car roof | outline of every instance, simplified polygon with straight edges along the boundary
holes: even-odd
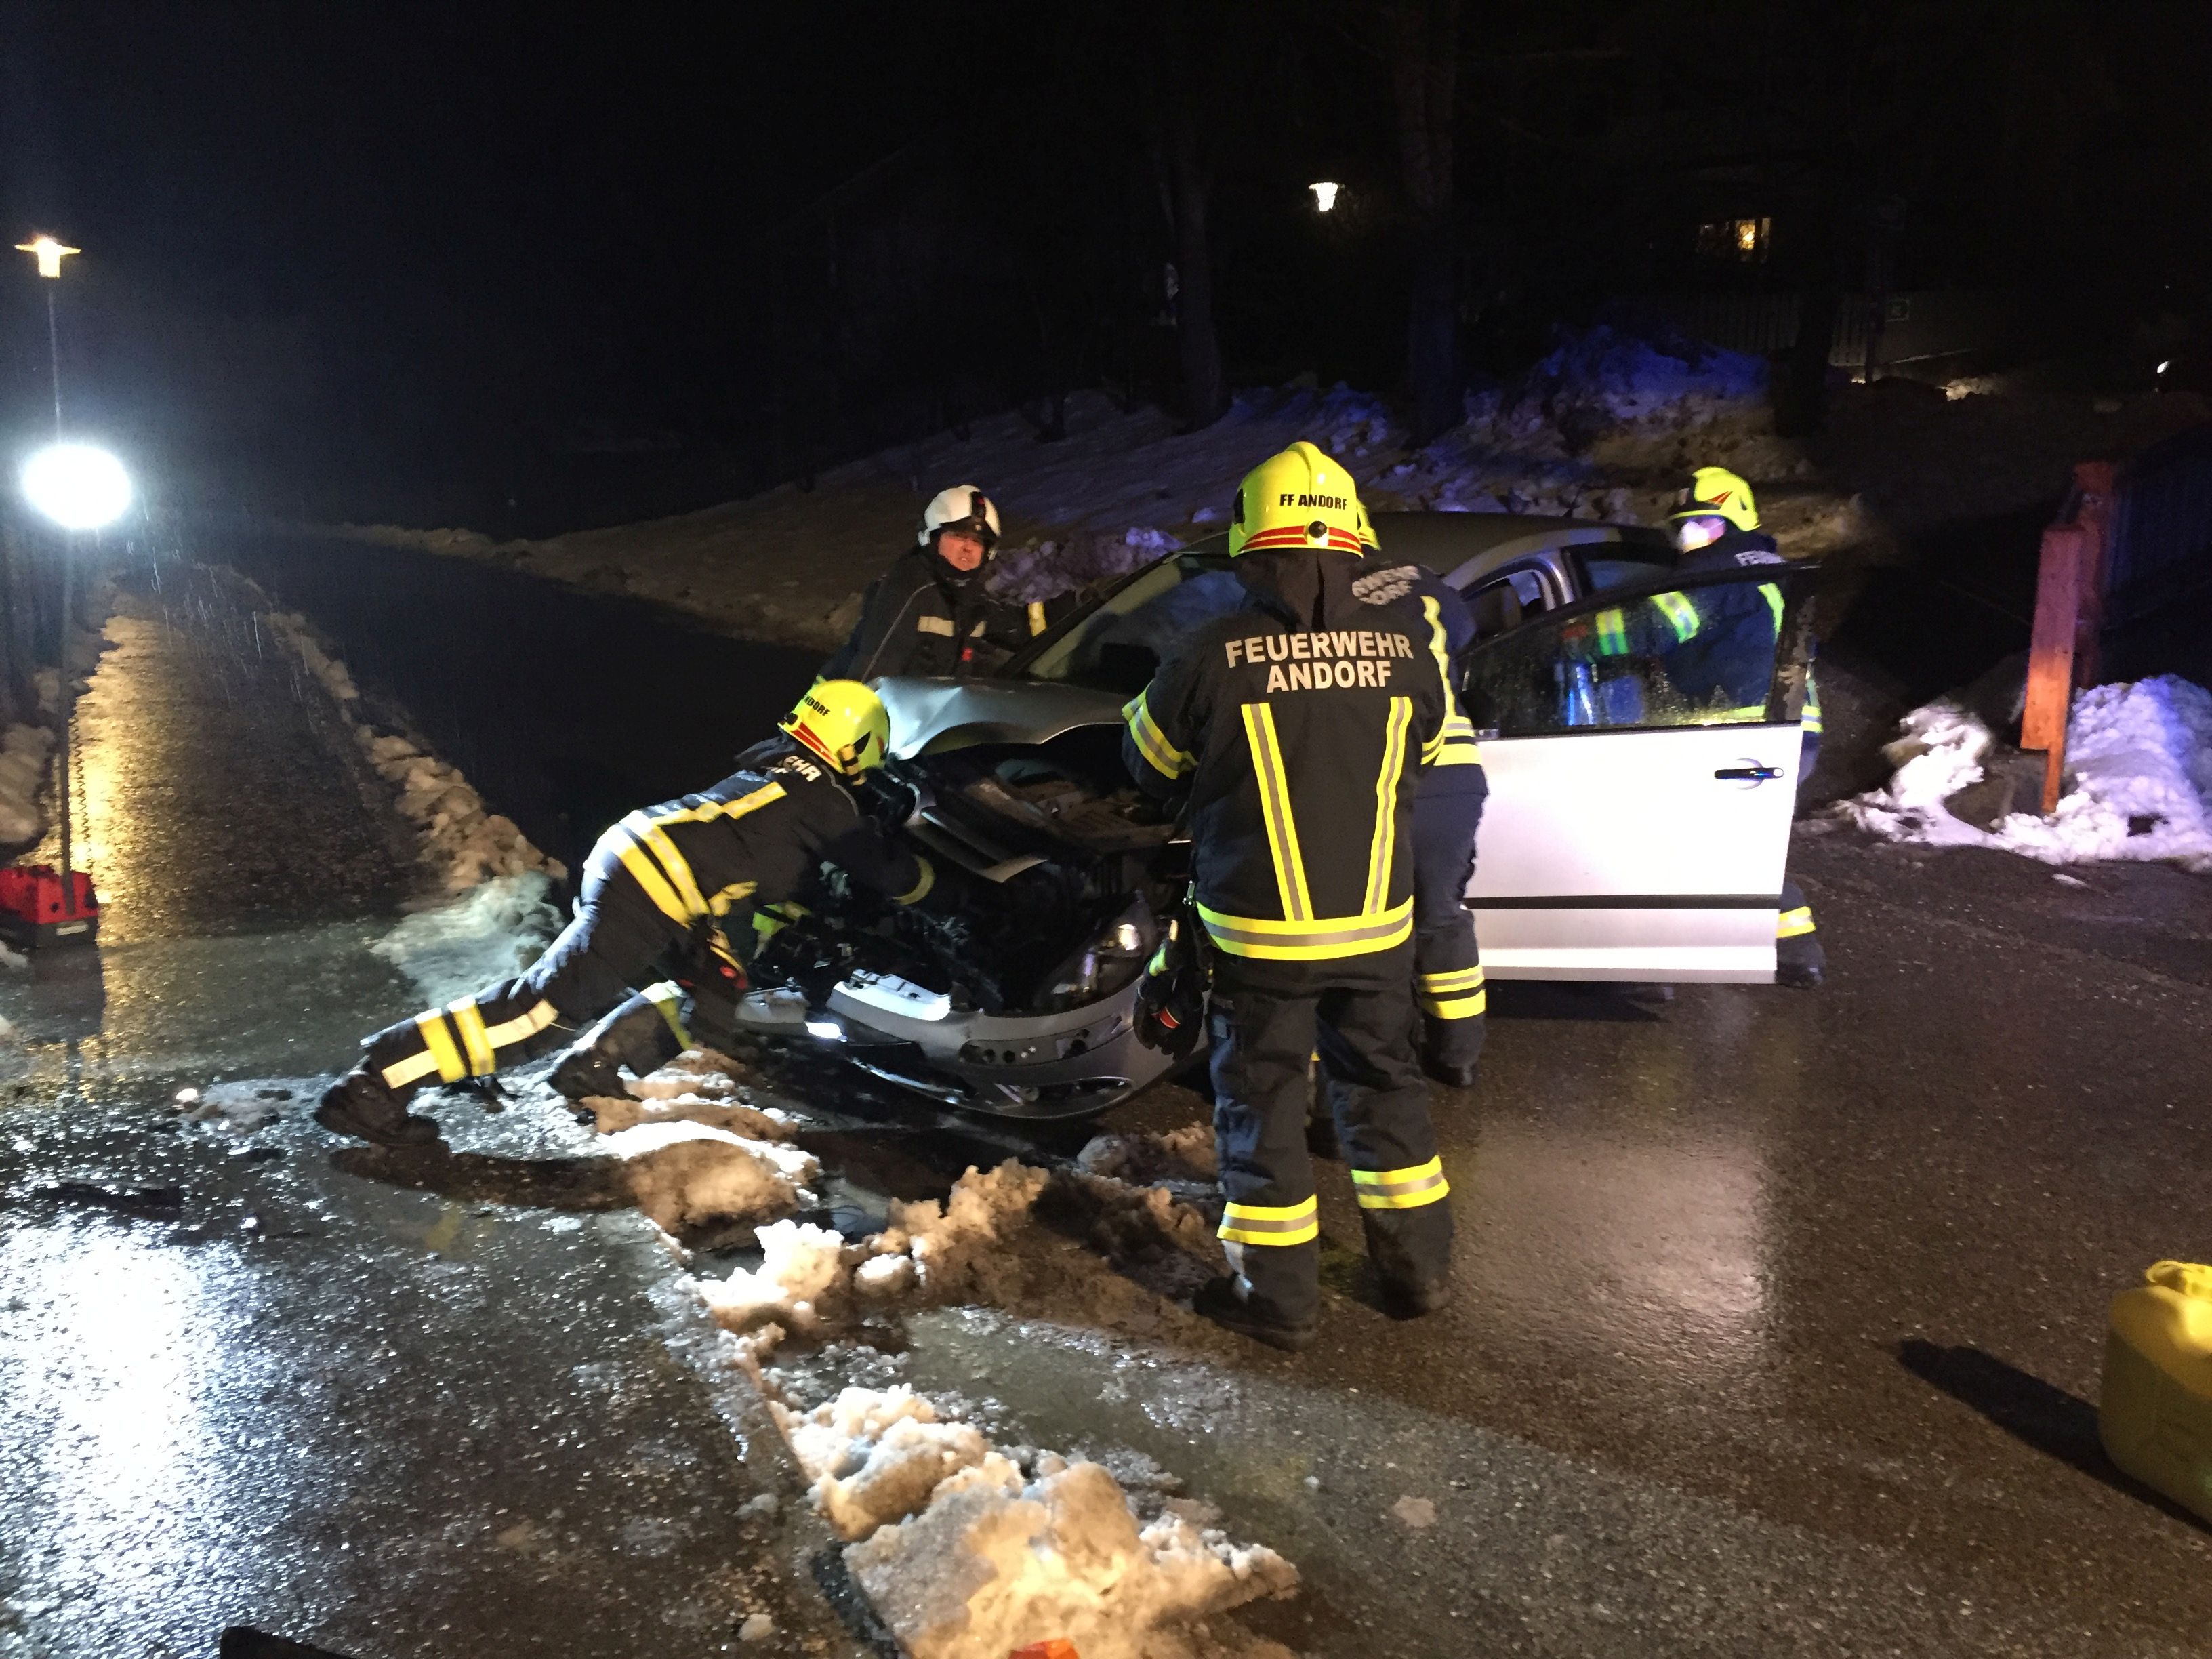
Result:
[[[1416,561],[1449,576],[1473,562],[1478,566],[1467,580],[1529,553],[1560,546],[1619,544],[1626,556],[1670,566],[1678,556],[1672,537],[1663,529],[1639,525],[1619,525],[1552,515],[1481,513],[1389,511],[1371,515],[1382,555]],[[1203,553],[1225,550],[1226,531],[1191,541],[1187,550]]]

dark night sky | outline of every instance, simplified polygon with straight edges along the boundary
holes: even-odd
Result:
[[[1146,126],[1159,35],[1155,0],[550,8],[489,0],[323,4],[0,0],[0,217],[15,234],[52,229],[88,249],[64,286],[64,385],[87,417],[168,453],[204,497],[235,500],[349,465],[362,490],[438,473],[504,501],[526,454],[549,468],[587,429],[762,449],[777,329],[745,297],[752,253],[830,186],[907,144],[1030,217],[974,258],[1006,287],[971,299],[1012,333],[1060,304],[1059,331],[1150,326],[1164,254]],[[1775,211],[1782,246],[1806,223],[1803,158],[1836,155],[1845,254],[1861,199],[1905,198],[1905,283],[2161,283],[2202,272],[2212,165],[2203,76],[2212,72],[2212,9],[2196,0],[2098,7],[2082,0],[1520,0],[1473,5],[1459,102],[1464,301],[1482,339],[1527,350],[1561,314],[1678,278],[1653,256],[1688,250],[1701,215]],[[1217,35],[1200,78],[1224,159],[1216,201],[1216,287],[1232,375],[1286,377],[1319,302],[1352,325],[1310,367],[1392,390],[1403,308],[1390,196],[1396,161],[1389,79],[1364,0],[1201,0],[1186,14]],[[35,426],[46,396],[44,319],[27,262],[0,289],[0,441]],[[1368,230],[1337,249],[1340,286],[1318,285],[1303,169],[1342,164],[1367,182]],[[971,225],[912,219],[921,193],[882,216],[894,274],[921,234],[984,244]],[[696,506],[742,471],[726,458],[664,490]],[[1036,384],[1035,343],[1010,345],[997,385]],[[901,321],[858,354],[879,368],[898,352]],[[459,512],[451,499],[345,510]],[[872,428],[847,421],[846,449],[872,447]],[[966,277],[935,273],[955,302]]]

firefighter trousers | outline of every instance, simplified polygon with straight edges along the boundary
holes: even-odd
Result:
[[[1777,942],[1777,970],[1796,968],[1822,971],[1825,967],[1825,956],[1808,900],[1801,887],[1785,873],[1778,908]],[[1820,735],[1807,731],[1801,739],[1800,789],[1814,772],[1820,746]]]
[[[1216,1137],[1225,1210],[1219,1231],[1232,1267],[1249,1285],[1249,1302],[1266,1317],[1292,1326],[1312,1321],[1319,1309],[1318,1214],[1313,1168],[1305,1140],[1310,1057],[1318,1049],[1329,1103],[1352,1176],[1370,1258],[1387,1281],[1408,1287],[1434,1285],[1449,1271],[1452,1224],[1431,1115],[1429,1091],[1417,1062],[1411,964],[1401,947],[1396,978],[1376,983],[1330,984],[1322,963],[1304,986],[1242,971],[1235,958],[1217,958],[1211,1018]],[[1386,964],[1363,957],[1364,973]]]
[[[1414,868],[1415,986],[1430,1058],[1447,1066],[1472,1066],[1481,1055],[1486,1031],[1486,992],[1473,916],[1463,902],[1476,859],[1476,838],[1487,793],[1480,767],[1439,768],[1425,777],[1415,800],[1413,831]]]
[[[378,1076],[403,1102],[426,1084],[482,1078],[573,1041],[580,1028],[629,997],[634,989],[659,980],[668,964],[684,958],[691,948],[691,934],[659,908],[619,860],[594,853],[582,879],[574,919],[534,963],[517,976],[380,1031],[366,1042],[362,1067]]]

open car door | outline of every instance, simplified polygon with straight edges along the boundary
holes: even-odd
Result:
[[[1768,565],[1670,578],[1670,586],[1620,590],[1539,617],[1471,649],[1466,659],[1466,711],[1480,732],[1490,789],[1469,895],[1490,978],[1771,982],[1774,975],[1777,918],[1800,769],[1800,718],[1806,691],[1811,567]]]

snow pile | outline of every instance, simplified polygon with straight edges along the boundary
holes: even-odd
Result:
[[[926,1507],[940,1483],[959,1470],[981,1464],[993,1449],[981,1431],[966,1423],[940,1421],[933,1402],[902,1383],[884,1391],[854,1387],[803,1416],[773,1401],[771,1409],[811,1482],[815,1505],[848,1542],[866,1538],[881,1526],[907,1518]]]
[[[928,1303],[978,1302],[1135,1330],[1154,1329],[1176,1301],[1225,1266],[1209,1216],[1168,1187],[1139,1185],[1080,1170],[1052,1172],[1008,1160],[989,1171],[968,1170],[945,1200],[895,1201],[885,1230],[850,1243],[824,1227],[786,1222],[760,1231],[763,1264],[720,1281],[698,1280],[697,1289],[718,1322],[741,1337],[740,1359],[756,1367],[791,1333],[817,1334],[888,1302],[914,1295]]]
[[[356,740],[380,775],[399,789],[398,809],[418,827],[421,856],[436,872],[445,891],[459,894],[494,878],[542,873],[559,880],[566,872],[532,844],[509,817],[486,811],[484,802],[457,768],[425,753],[404,736],[381,734],[358,720],[361,695],[345,664],[325,652],[301,613],[269,611],[261,618],[332,697],[350,722]]]
[[[592,1112],[599,1132],[610,1135],[641,1124],[683,1121],[700,1122],[755,1139],[790,1141],[802,1120],[783,1109],[752,1105],[747,1086],[738,1080],[739,1062],[710,1049],[690,1049],[658,1070],[629,1084],[623,1097],[590,1097],[581,1103]]]
[[[1182,547],[1182,538],[1156,528],[1133,526],[1122,532],[1078,532],[1059,539],[1042,539],[999,550],[994,560],[988,588],[996,597],[1023,603],[1052,599],[1060,594],[1108,583]]]
[[[1884,751],[1899,768],[1887,788],[1838,804],[1843,817],[1887,839],[1927,845],[1984,845],[2054,864],[2115,860],[2172,860],[2194,872],[2212,873],[2212,693],[2176,676],[2097,687],[2076,694],[2069,722],[2067,754],[2071,785],[2050,817],[2013,812],[1985,832],[1954,816],[1944,803],[1981,777],[1996,739],[1982,721],[1946,700],[1915,711],[1902,722],[1904,735]]]
[[[1502,392],[1470,401],[1470,418],[1511,437],[1527,437],[1546,429],[1559,433],[1576,448],[1609,428],[1660,426],[1675,431],[1701,429],[1728,416],[1753,416],[1765,410],[1768,368],[1764,358],[1711,347],[1668,328],[1634,331],[1601,323],[1584,331],[1555,328],[1553,349],[1524,373],[1510,397]]]
[[[1028,1473],[968,1424],[942,1421],[931,1402],[901,1386],[883,1393],[855,1387],[804,1417],[776,1407],[823,1511],[848,1539],[845,1563],[905,1652],[918,1659],[997,1659],[1030,1643],[1065,1638],[1088,1659],[1188,1659],[1198,1654],[1273,1652],[1231,1628],[1209,1630],[1204,1621],[1255,1599],[1293,1594],[1299,1578],[1291,1564],[1265,1546],[1239,1546],[1206,1524],[1202,1505],[1171,1504],[1141,1522],[1128,1495],[1104,1467],[1042,1453]]]
[[[561,916],[549,900],[552,880],[544,873],[533,872],[494,878],[451,903],[407,916],[392,933],[369,947],[373,953],[394,966],[414,983],[427,1002],[441,1005],[512,976],[533,961],[562,927]]]
[[[819,1178],[819,1165],[811,1155],[783,1143],[746,1139],[726,1130],[693,1121],[642,1124],[606,1137],[604,1152],[620,1164],[629,1194],[641,1211],[665,1231],[674,1234],[709,1223],[767,1220],[815,1201],[807,1184]]]
[[[1076,1155],[1077,1167],[1090,1174],[1141,1185],[1162,1182],[1197,1184],[1215,1182],[1218,1176],[1218,1162],[1212,1125],[1199,1121],[1161,1135],[1145,1132],[1099,1135],[1086,1144]]]
[[[46,825],[38,801],[46,779],[47,763],[54,742],[53,732],[42,726],[10,725],[0,737],[0,843],[20,845],[36,841]]]

